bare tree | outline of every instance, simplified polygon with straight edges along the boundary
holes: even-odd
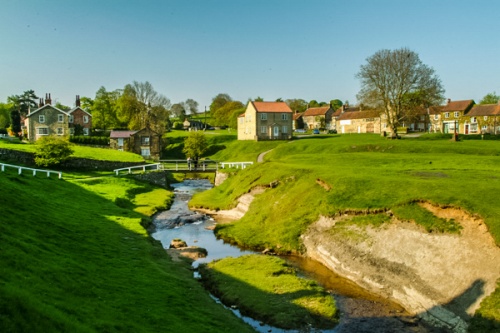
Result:
[[[360,70],[356,77],[361,80],[361,89],[357,96],[358,100],[363,104],[377,108],[385,118],[394,136],[397,132],[397,128],[404,120],[412,117],[419,108],[440,104],[444,99],[443,95],[444,91],[439,78],[435,75],[434,70],[421,62],[417,53],[405,48],[394,50],[380,50],[367,59],[367,63],[361,66]]]

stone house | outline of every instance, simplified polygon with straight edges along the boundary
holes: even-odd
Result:
[[[293,118],[293,112],[285,102],[255,102],[248,103],[245,113],[239,116],[237,121],[238,131],[238,140],[288,140],[292,138]]]
[[[320,107],[308,108],[302,115],[305,127],[308,129],[332,129],[332,118],[334,111],[329,104],[328,106]]]
[[[295,113],[293,115],[292,130],[294,131],[298,129],[304,129],[305,126],[303,118],[301,113],[297,111],[295,111]]]
[[[92,128],[92,115],[81,107],[80,101],[80,97],[78,94],[76,97],[75,107],[67,112],[69,115],[69,127],[70,135],[75,135],[75,129],[79,128],[82,130],[82,134],[86,136],[90,135],[90,132]]]
[[[69,135],[69,114],[66,112],[52,105],[51,104],[51,99],[50,94],[46,94],[45,102],[40,98],[39,108],[31,112],[29,112],[24,121],[26,133],[28,140],[33,142],[44,136],[65,136]]]
[[[475,103],[473,100],[452,101],[448,98],[447,104],[442,107],[441,114],[441,124],[443,133],[454,133],[456,128],[457,133],[462,134],[465,132],[464,122],[462,118],[465,114],[469,112]]]
[[[332,129],[337,130],[337,132],[342,134],[353,133],[381,133],[382,129],[382,125],[381,118],[378,111],[374,110],[364,110],[360,107],[351,107],[346,104],[337,109],[332,115]]]
[[[487,104],[473,105],[470,111],[466,115],[462,117],[463,123],[464,134],[496,134],[500,133],[500,101],[496,104]]]
[[[161,156],[161,151],[162,147],[161,140],[161,135],[148,128],[144,128],[138,131],[122,130],[112,130],[110,134],[110,148],[116,150],[133,152],[142,156],[147,159],[159,160]]]

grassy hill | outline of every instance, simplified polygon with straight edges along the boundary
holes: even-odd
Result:
[[[192,273],[186,265],[171,262],[160,244],[149,237],[140,223],[149,220],[146,215],[169,204],[172,193],[125,178],[99,178],[71,181],[27,175],[20,176],[13,172],[0,173],[0,200],[1,204],[0,236],[0,332],[218,332],[225,331],[251,332],[248,326],[215,303],[197,281],[192,278]]]

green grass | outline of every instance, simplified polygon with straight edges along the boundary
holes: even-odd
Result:
[[[241,312],[275,326],[288,329],[307,328],[311,326],[315,328],[332,328],[337,322],[337,314],[333,297],[313,281],[297,277],[295,269],[288,266],[285,261],[276,257],[257,255],[249,255],[237,258],[228,258],[202,265],[200,269],[204,284],[226,305],[237,305]]]
[[[0,174],[0,202],[2,202],[0,224],[0,332],[218,332],[225,331],[251,332],[251,328],[215,303],[193,277],[189,266],[171,261],[160,244],[150,238],[141,224],[148,214],[168,202],[170,194],[127,178],[92,179],[69,181],[22,175],[8,171]]]

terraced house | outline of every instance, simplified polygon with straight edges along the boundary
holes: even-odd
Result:
[[[288,140],[292,138],[292,134],[293,112],[285,102],[249,102],[246,109],[245,113],[238,117],[238,140]]]
[[[463,134],[496,134],[500,133],[500,101],[496,104],[486,104],[474,105],[471,109],[466,115],[462,117],[463,121],[463,127],[464,131]]]
[[[92,118],[91,114],[81,108],[80,105],[79,95],[77,98],[76,107],[68,111],[65,111],[53,106],[50,94],[46,94],[45,100],[40,99],[39,108],[29,113],[24,121],[24,130],[29,141],[33,142],[44,136],[67,136],[76,134],[89,136],[92,124]],[[75,132],[75,128],[81,129],[81,133]]]
[[[302,115],[305,127],[308,129],[332,129],[332,118],[334,111],[329,104],[328,106],[320,107],[308,108]]]

